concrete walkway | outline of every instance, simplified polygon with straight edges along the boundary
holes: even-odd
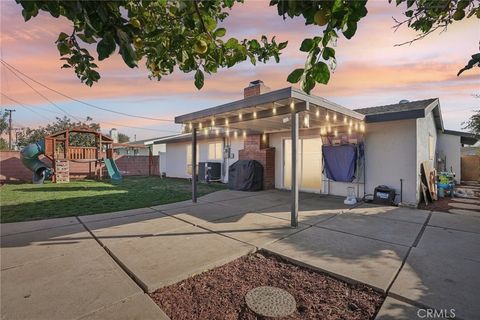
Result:
[[[299,228],[290,228],[289,193],[281,191],[244,192],[220,191],[200,198],[196,205],[188,201],[142,209],[72,218],[5,224],[1,226],[1,301],[2,319],[162,319],[168,318],[145,294],[235,259],[259,248],[271,251],[302,264],[330,273],[347,281],[365,283],[389,295],[376,319],[415,319],[418,308],[453,309],[459,319],[471,319],[480,313],[477,290],[480,285],[479,267],[480,221],[479,217],[400,208],[365,205],[352,209],[344,205],[341,198],[301,193]]]

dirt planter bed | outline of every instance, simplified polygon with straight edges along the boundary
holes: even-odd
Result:
[[[271,286],[281,288],[292,294],[296,301],[296,311],[286,319],[373,319],[384,300],[384,296],[365,285],[355,285],[349,284],[319,272],[295,265],[279,257],[266,252],[258,252],[238,259],[225,265],[185,280],[178,283],[158,290],[150,295],[154,300],[173,320],[184,319],[262,319],[249,310],[245,302],[245,296],[249,290],[261,286]]]

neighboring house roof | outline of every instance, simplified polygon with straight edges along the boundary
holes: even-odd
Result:
[[[156,138],[144,140],[142,140],[142,143],[147,146],[150,145],[155,144],[157,144],[166,143],[161,141],[163,141],[171,139],[176,140],[174,139],[180,136],[184,136],[186,134],[176,134],[174,135],[170,135]]]
[[[478,141],[480,140],[480,136],[472,133],[463,132],[451,130],[444,130],[443,133],[445,134],[459,136],[461,137],[461,143],[467,145],[474,145]]]
[[[401,102],[394,104],[357,109],[353,110],[366,116],[365,121],[368,122],[379,122],[399,120],[423,118],[430,112],[433,112],[433,114],[437,128],[443,131],[443,123],[438,97],[429,99],[414,101]]]
[[[142,143],[138,141],[137,142],[130,143],[132,142],[124,143],[114,143],[113,145],[113,149],[131,148],[149,148]]]
[[[152,141],[152,144],[162,144],[176,142],[180,142],[191,141],[192,137],[191,133],[186,133],[182,134],[174,135],[166,137],[165,137]],[[198,132],[197,135],[197,140],[207,139],[211,139],[215,138],[215,136],[210,134],[211,135],[206,135],[202,132]],[[222,133],[224,132],[221,128],[220,130]],[[223,137],[216,137],[220,139]]]

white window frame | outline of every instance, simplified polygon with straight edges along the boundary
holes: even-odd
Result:
[[[208,160],[216,161],[224,159],[223,158],[223,142],[221,141],[214,141],[216,142],[212,142],[208,143],[208,151],[207,149],[208,155],[207,153]],[[214,155],[215,156],[211,157],[210,149],[213,145],[213,151]]]

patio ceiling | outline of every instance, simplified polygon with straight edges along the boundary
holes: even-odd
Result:
[[[364,128],[364,115],[333,103],[322,98],[306,94],[299,90],[289,87],[225,104],[176,117],[174,122],[184,124],[184,132],[190,132],[194,128],[206,135],[214,132],[218,133],[220,127],[227,134],[233,134],[268,133],[291,130],[290,116],[294,113],[300,113],[300,129],[319,128],[321,134],[351,133],[355,131],[362,132]]]

